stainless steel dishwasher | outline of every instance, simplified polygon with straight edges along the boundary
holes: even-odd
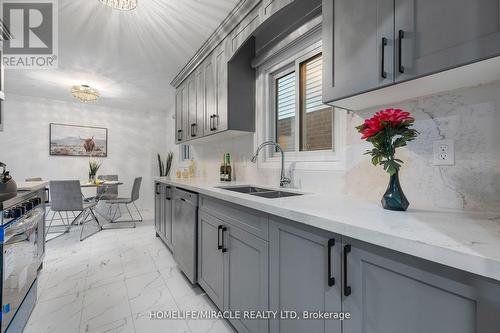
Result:
[[[172,228],[172,243],[174,258],[180,268],[192,283],[197,283],[197,230],[198,208],[198,195],[181,189],[175,188],[174,193],[174,212]]]

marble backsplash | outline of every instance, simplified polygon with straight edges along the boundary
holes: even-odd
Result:
[[[371,146],[360,139],[355,127],[378,110],[387,107],[399,107],[411,112],[416,119],[415,126],[420,133],[419,137],[407,146],[397,151],[397,157],[405,161],[400,174],[401,183],[413,209],[450,209],[454,210],[500,212],[500,132],[496,129],[500,127],[500,82],[421,98],[401,103],[347,114],[346,147],[346,167],[344,171],[321,171],[296,168],[293,173],[293,184],[303,190],[323,193],[327,195],[343,194],[378,203],[388,183],[388,176],[381,168],[371,165],[370,158],[362,154]],[[218,142],[194,146],[193,150],[197,165],[197,177],[213,179],[217,179],[222,152],[229,152],[233,155],[236,178],[240,181],[261,184],[279,184],[279,170],[275,168],[260,168],[249,162],[257,143],[253,134],[225,142]],[[433,166],[433,141],[450,138],[455,144],[455,166]]]

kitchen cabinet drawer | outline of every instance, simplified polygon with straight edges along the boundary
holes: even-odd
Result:
[[[301,316],[303,311],[341,312],[342,308],[341,299],[341,254],[340,250],[342,246],[340,236],[298,224],[294,222],[276,217],[272,217],[270,225],[270,311],[297,311]],[[341,320],[329,320],[277,319],[271,321],[270,333],[301,333],[306,332],[323,333],[341,333]]]
[[[218,199],[206,196],[200,196],[200,209],[231,224],[257,236],[265,240],[268,239],[269,226],[268,215],[264,213],[253,210],[249,208],[237,205]]]
[[[343,333],[383,332],[388,333],[415,333],[419,332],[460,333],[497,333],[500,326],[500,286],[466,273],[364,243],[345,238],[343,246],[344,265],[343,270],[343,311],[351,313],[352,319],[343,322]]]

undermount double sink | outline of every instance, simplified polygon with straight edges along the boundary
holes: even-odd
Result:
[[[304,194],[285,191],[277,190],[262,188],[254,186],[223,186],[219,188],[235,192],[247,194],[260,197],[267,198],[282,198],[286,197],[299,196]]]

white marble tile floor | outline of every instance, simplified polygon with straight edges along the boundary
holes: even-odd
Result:
[[[234,329],[225,321],[217,320],[153,320],[149,318],[150,311],[189,310],[216,310],[215,306],[200,287],[191,285],[179,270],[169,250],[155,235],[153,221],[147,220],[143,223],[138,223],[136,229],[120,229],[103,231],[81,242],[79,240],[79,227],[72,228],[71,232],[48,242],[43,268],[39,275],[38,300],[24,333],[66,333],[103,332],[112,333],[124,332],[149,333],[159,332],[214,333],[235,333]]]

